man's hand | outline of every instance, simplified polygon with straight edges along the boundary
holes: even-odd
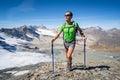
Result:
[[[51,44],[52,43],[58,38],[61,33],[62,32],[58,32],[55,37],[51,40]]]
[[[82,39],[83,41],[88,39],[86,38],[88,37],[83,36]]]
[[[54,39],[52,39],[51,42],[52,43],[56,40]]]

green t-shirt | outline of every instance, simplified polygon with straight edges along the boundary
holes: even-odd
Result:
[[[77,30],[81,28],[79,27],[78,23],[74,22],[70,23],[72,24],[67,24],[67,23],[60,26],[59,31],[62,32],[63,32],[63,39],[68,42],[72,42],[70,41],[75,40],[76,34],[75,27],[76,25]]]

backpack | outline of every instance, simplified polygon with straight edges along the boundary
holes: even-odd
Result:
[[[75,36],[73,37],[76,37],[76,34],[78,30],[78,25],[74,22],[76,21],[72,21],[72,26],[73,24]],[[63,41],[64,39],[64,28],[66,28],[66,23],[64,23],[63,26]],[[71,28],[70,26],[69,29]]]

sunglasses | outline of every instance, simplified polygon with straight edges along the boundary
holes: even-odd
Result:
[[[69,14],[67,15],[64,16],[73,16]]]

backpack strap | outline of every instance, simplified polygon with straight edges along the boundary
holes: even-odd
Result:
[[[66,23],[64,23],[63,26],[63,41],[64,39],[64,28],[66,27]]]
[[[73,21],[72,23],[74,28],[74,33],[75,35],[74,36],[76,41],[76,36],[78,29],[78,28],[77,24]]]
[[[76,34],[78,30],[78,26],[75,22],[74,20],[72,23],[74,27],[75,32]]]

